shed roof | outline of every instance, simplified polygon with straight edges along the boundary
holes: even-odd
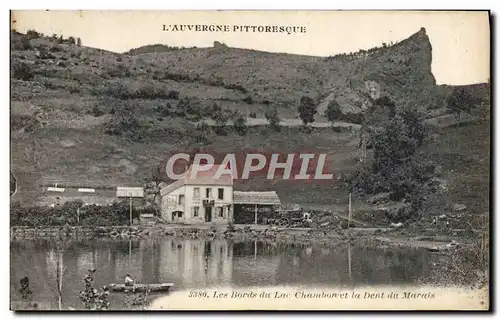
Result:
[[[116,190],[116,196],[119,197],[132,197],[143,198],[144,196],[144,189],[141,187],[117,187]]]
[[[280,205],[281,203],[277,193],[274,191],[251,191],[247,192],[241,191],[233,191],[233,204],[249,204],[272,205]]]

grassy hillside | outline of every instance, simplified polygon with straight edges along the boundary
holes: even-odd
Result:
[[[221,108],[246,116],[254,112],[259,119],[269,107],[276,107],[281,118],[296,118],[299,99],[304,95],[314,98],[320,112],[315,121],[325,121],[321,114],[331,100],[338,101],[344,113],[359,113],[368,108],[376,96],[389,95],[400,107],[411,106],[429,114],[442,109],[448,89],[437,87],[431,72],[431,44],[423,29],[404,41],[390,46],[327,58],[271,53],[217,46],[210,48],[162,49],[157,46],[139,48],[124,54],[113,53],[34,34],[26,35],[12,32],[11,43],[11,167],[19,182],[19,191],[13,198],[29,205],[42,197],[40,183],[68,183],[88,185],[138,185],[151,176],[151,170],[175,150],[188,150],[200,146],[199,134],[192,122],[192,109],[203,113],[217,103]],[[328,153],[335,180],[327,183],[270,182],[260,178],[237,184],[237,189],[250,190],[276,189],[284,202],[297,202],[314,206],[337,206],[344,211],[347,198],[341,177],[350,172],[358,160],[358,134],[346,128],[337,133],[330,128],[316,128],[310,135],[295,127],[282,128],[279,133],[263,126],[250,128],[245,136],[231,131],[225,136],[209,134],[205,137],[209,143],[206,147],[219,153],[229,152],[246,148],[285,153],[312,150]],[[485,139],[487,134],[478,131],[484,127],[451,128],[439,133],[444,147],[434,147],[432,155],[439,159],[446,159],[444,146],[449,148],[449,157],[455,160],[454,154],[471,150],[469,144],[452,144],[445,139]],[[480,145],[483,164],[488,151],[485,145]],[[485,175],[478,175],[476,183],[486,186]],[[187,116],[176,115],[182,104]],[[450,162],[448,166],[452,171],[458,164]]]

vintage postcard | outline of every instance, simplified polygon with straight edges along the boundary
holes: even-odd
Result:
[[[490,301],[490,12],[478,11],[39,11],[11,11],[10,82],[10,188],[10,310],[490,310]]]

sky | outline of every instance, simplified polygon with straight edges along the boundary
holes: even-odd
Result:
[[[352,52],[402,40],[417,32],[421,27],[425,28],[430,39],[433,50],[432,70],[438,84],[459,85],[486,82],[490,76],[490,32],[488,12],[440,11],[245,11],[45,11],[12,11],[11,18],[13,28],[23,33],[32,28],[47,35],[60,34],[82,38],[83,45],[118,52],[124,52],[132,48],[150,44],[164,44],[174,46],[186,46],[209,47],[216,41],[222,42],[231,47],[246,48],[264,51],[323,56]],[[231,31],[236,26],[290,26],[305,27],[306,33],[225,32],[163,31],[163,25],[170,27],[174,25],[197,25],[228,25]]]

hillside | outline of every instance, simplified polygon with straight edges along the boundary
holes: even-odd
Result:
[[[216,103],[222,108],[247,116],[253,111],[259,119],[272,106],[276,106],[281,119],[296,118],[299,99],[305,95],[312,97],[321,111],[316,117],[316,122],[325,121],[321,114],[332,99],[338,101],[345,115],[361,113],[371,105],[374,98],[388,94],[400,107],[412,106],[427,114],[443,112],[444,100],[450,89],[436,86],[431,70],[432,48],[424,29],[397,44],[351,54],[344,54],[326,58],[261,52],[218,45],[211,48],[163,49],[157,45],[134,49],[123,55],[74,44],[70,41],[33,34],[11,33],[11,50],[11,167],[19,182],[19,190],[13,198],[27,204],[40,201],[43,196],[40,184],[66,183],[109,186],[142,184],[156,166],[175,150],[186,150],[200,146],[199,133],[190,121],[193,109],[202,114]],[[328,153],[335,176],[334,183],[308,184],[279,181],[271,185],[262,179],[253,179],[236,187],[240,189],[276,189],[284,201],[316,205],[331,205],[337,203],[343,209],[347,195],[340,178],[358,162],[358,134],[347,129],[335,132],[328,128],[317,128],[309,135],[295,127],[283,128],[280,133],[264,127],[252,127],[245,136],[230,131],[227,136],[211,134],[207,139],[210,143],[207,147],[220,153],[246,148],[287,153],[314,149]],[[179,115],[180,104],[186,114]]]

